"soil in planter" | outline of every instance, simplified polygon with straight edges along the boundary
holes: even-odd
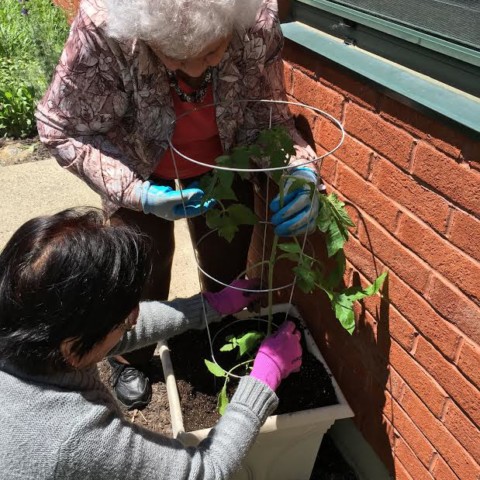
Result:
[[[211,360],[211,356],[207,333],[202,331],[190,331],[169,340],[169,344],[181,403],[185,429],[189,431],[211,427],[219,420],[220,416],[217,411],[217,395],[223,385],[223,379],[214,377],[205,366],[204,359]],[[324,365],[308,352],[305,344],[302,344],[303,351],[302,366],[300,372],[291,375],[285,380],[277,391],[280,401],[276,414],[287,413],[336,404],[338,403],[329,373],[325,369]],[[224,319],[220,324],[211,325],[210,330],[213,338],[216,332],[234,319]],[[238,334],[246,331],[243,322],[238,322],[233,326],[235,330],[229,330],[226,334]],[[274,315],[273,323],[280,324],[285,318],[284,312]],[[228,385],[229,398],[233,395],[237,381],[231,380]],[[215,354],[217,362],[225,369],[232,368],[224,364],[225,358]],[[240,362],[234,361],[232,366]]]

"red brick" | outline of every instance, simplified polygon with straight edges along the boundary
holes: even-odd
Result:
[[[350,204],[346,204],[345,207],[347,213],[352,221],[355,225],[355,227],[350,227],[349,230],[352,234],[356,234],[358,230],[358,225],[360,218],[359,210],[354,206]]]
[[[411,449],[400,436],[395,443],[395,454],[399,459],[405,467],[405,468],[413,478],[418,479],[431,479],[433,478],[426,468],[419,460],[415,454]]]
[[[389,231],[395,231],[399,215],[399,208],[392,202],[375,187],[349,168],[339,163],[337,169],[337,188],[355,205],[361,208],[367,213],[374,218]]]
[[[298,71],[294,71],[293,86],[293,96],[300,102],[325,111],[339,120],[342,116],[343,104],[345,100],[342,95],[330,88],[323,86],[316,80]]]
[[[357,316],[357,324],[355,332],[350,341],[350,348],[355,348],[360,354],[364,366],[372,378],[372,380],[384,387],[388,374],[388,360],[390,340],[388,331],[385,331],[380,319],[380,328],[376,323],[375,319],[371,316],[369,312],[365,312],[361,315]]]
[[[424,221],[433,228],[441,233],[445,233],[447,228],[447,222],[450,208],[448,202],[440,196],[421,185],[410,175],[403,172],[397,168],[390,162],[384,159],[380,158],[373,164],[373,171],[371,182],[389,197],[405,207]]]
[[[314,134],[315,143],[316,143],[325,148],[325,150],[329,152],[336,148],[339,144],[341,140],[341,132],[338,126],[325,116],[319,115],[317,118],[315,123]]]
[[[319,56],[314,54],[306,48],[301,46],[286,39],[282,54],[284,60],[295,68],[310,76],[315,77],[317,71],[321,68],[322,62]]]
[[[388,370],[388,377],[386,382],[386,386],[387,390],[396,402],[400,403],[402,398],[405,387],[406,384],[402,378],[394,369],[389,367]]]
[[[462,337],[448,322],[435,312],[428,302],[424,300],[423,296],[415,294],[407,285],[394,274],[390,271],[389,278],[390,285],[389,296],[390,300],[404,317],[408,320],[446,356],[452,360],[454,359],[460,341]]]
[[[346,105],[345,126],[347,131],[367,145],[379,153],[405,169],[409,169],[411,151],[413,146],[413,138],[407,133],[384,120],[377,114],[371,112],[354,104],[351,103]]]
[[[326,182],[336,187],[336,173],[338,161],[332,156],[328,156],[323,159],[320,168],[320,174],[324,182]]]
[[[406,130],[416,137],[421,138],[454,158],[459,158],[463,156],[463,151],[479,143],[459,130],[434,119],[412,108],[386,96],[382,96],[380,108],[382,116],[401,128]]]
[[[447,409],[443,420],[443,424],[474,458],[480,460],[480,431],[465,415],[453,402],[449,401]]]
[[[342,145],[334,154],[339,159],[365,178],[369,175],[370,161],[372,154],[372,150],[348,135],[347,134]]]
[[[480,215],[480,173],[472,169],[465,164],[461,165],[445,155],[429,146],[421,142],[415,152],[414,159],[413,174],[443,194],[454,202],[462,206],[476,215]]]
[[[480,308],[471,301],[456,287],[439,276],[433,275],[427,291],[425,297],[434,308],[446,319],[457,327],[475,342],[480,343]]]
[[[347,258],[355,267],[359,271],[367,278],[371,281],[379,275],[385,268],[384,264],[374,257],[370,251],[363,246],[355,235],[351,235],[344,246],[344,252]],[[357,228],[363,220],[359,219],[357,222]]]
[[[421,337],[419,337],[415,353],[415,358],[429,373],[450,396],[465,412],[477,426],[480,426],[480,391],[476,388],[463,376],[459,370],[446,359],[429,343]]]
[[[322,82],[328,84],[332,88],[337,90],[348,99],[369,109],[375,109],[381,95],[378,92],[378,90],[354,77],[351,73],[345,72],[333,66],[331,66],[325,62],[320,67],[317,71],[317,75],[321,78]]]
[[[413,392],[412,390],[407,388],[400,405],[404,408],[406,413],[413,421],[443,458],[445,461],[460,479],[476,479],[480,473],[480,468],[462,446],[445,427],[427,408]]]
[[[480,389],[480,348],[478,345],[474,345],[467,342],[465,342],[462,346],[457,364],[459,368],[465,375],[468,378]]]
[[[437,480],[458,480],[459,478],[452,470],[443,459],[443,458],[437,455],[435,462],[432,466],[431,470],[433,477]]]
[[[396,457],[394,459],[395,470],[394,475],[395,480],[413,480],[412,478],[403,465],[400,460]]]
[[[364,215],[359,225],[359,236],[361,243],[377,257],[390,269],[403,279],[406,283],[419,292],[424,292],[430,273],[429,268],[413,254],[407,250],[394,238],[387,232],[365,216]]]
[[[451,227],[448,236],[449,240],[454,244],[480,262],[480,220],[462,211],[455,209],[453,213]]]
[[[435,311],[422,297],[416,293],[392,271],[389,271],[389,299],[402,316],[406,318],[415,328],[434,343],[445,355],[453,360],[457,351],[457,347],[461,337],[458,332]],[[368,250],[359,243],[358,239],[352,236],[345,245],[344,250],[348,260],[365,276],[371,280],[376,277],[378,273],[385,270],[384,265],[376,260]]]
[[[285,87],[285,91],[288,95],[292,93],[293,85],[293,67],[286,62],[283,62],[284,79]]]
[[[389,330],[392,337],[406,350],[410,352],[413,347],[415,340],[418,335],[418,331],[412,326],[410,322],[403,317],[395,308],[391,307],[389,311]]]
[[[393,424],[403,440],[407,443],[409,447],[415,451],[415,454],[425,467],[428,469],[433,458],[435,451],[433,447],[423,434],[399,405],[395,400],[393,403]],[[406,465],[406,463],[402,460],[403,464]],[[397,446],[395,443],[395,450]]]
[[[404,215],[400,220],[400,225],[397,234],[398,239],[445,277],[474,299],[480,302],[480,264],[471,259],[444,239],[423,224],[410,216]]]
[[[390,355],[390,364],[415,393],[419,396],[436,417],[440,418],[446,401],[448,397],[447,393],[438,384],[430,374],[423,368],[394,341],[391,346]]]

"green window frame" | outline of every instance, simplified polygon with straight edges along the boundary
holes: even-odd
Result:
[[[478,10],[478,15],[469,19],[470,42],[453,41],[442,34],[436,35],[398,20],[356,6],[352,8],[353,1],[329,0],[294,0],[291,4],[289,20],[301,23],[343,40],[347,44],[369,52],[425,75],[476,97],[480,97],[480,45],[474,45],[480,35],[480,5],[476,6],[474,0],[454,0],[458,3],[469,2]],[[422,0],[423,4],[431,2],[433,8],[439,0]]]

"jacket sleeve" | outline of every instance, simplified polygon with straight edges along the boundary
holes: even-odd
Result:
[[[120,121],[129,109],[129,96],[125,90],[120,66],[121,62],[119,47],[113,52],[114,42],[108,40],[100,28],[96,26],[88,15],[81,8],[74,22],[49,88],[36,109],[37,125],[40,138],[56,158],[60,165],[81,178],[95,191],[118,206],[141,210],[140,197],[135,188],[141,180],[132,167],[127,152],[121,151],[111,139],[117,134]]]
[[[257,100],[272,100],[287,101],[284,77],[282,54],[284,39],[278,15],[277,0],[265,0],[257,18],[256,26],[252,29],[250,38],[245,47],[247,56],[256,59],[256,74],[247,79],[250,98]],[[287,129],[293,141],[297,156],[291,156],[290,165],[302,164],[307,160],[315,159],[315,153],[295,127],[293,117],[287,104],[277,103],[262,103],[254,100],[246,111],[246,138],[241,140],[248,142],[254,139],[260,130],[275,126],[282,125]],[[308,168],[314,168],[312,164],[308,164]],[[255,71],[251,67],[249,71]]]
[[[201,329],[205,327],[205,318],[208,323],[221,321],[221,317],[199,294],[187,299],[178,299],[166,302],[153,301],[141,302],[136,327],[131,331],[126,333],[120,342],[109,352],[109,356],[121,354],[153,344],[192,329]]]
[[[180,441],[152,432],[119,418],[115,412],[106,408],[92,405],[89,411],[79,420],[63,443],[58,454],[54,479],[87,480],[227,480],[238,469],[268,415],[272,413],[278,404],[278,398],[270,388],[255,378],[247,376],[242,379],[224,415],[210,432],[208,436],[195,447],[185,447]]]

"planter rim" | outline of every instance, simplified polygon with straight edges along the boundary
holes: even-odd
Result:
[[[305,329],[304,334],[307,345],[311,353],[321,361],[330,377],[337,397],[338,404],[295,412],[269,416],[259,431],[265,433],[278,430],[278,428],[287,429],[291,427],[308,427],[329,419],[333,420],[353,417],[354,413],[347,402],[328,366],[309,331]],[[168,346],[166,342],[159,342],[159,349],[165,380],[170,410],[173,436],[187,443],[193,440],[204,438],[209,432],[210,428],[189,432],[185,432],[179,397]],[[272,313],[284,313],[297,319],[304,323],[297,308],[290,303],[272,305]],[[234,316],[238,319],[248,319],[255,315],[259,316],[268,314],[268,308],[262,308],[259,313],[254,313],[244,310]],[[315,419],[311,420],[314,414]]]

